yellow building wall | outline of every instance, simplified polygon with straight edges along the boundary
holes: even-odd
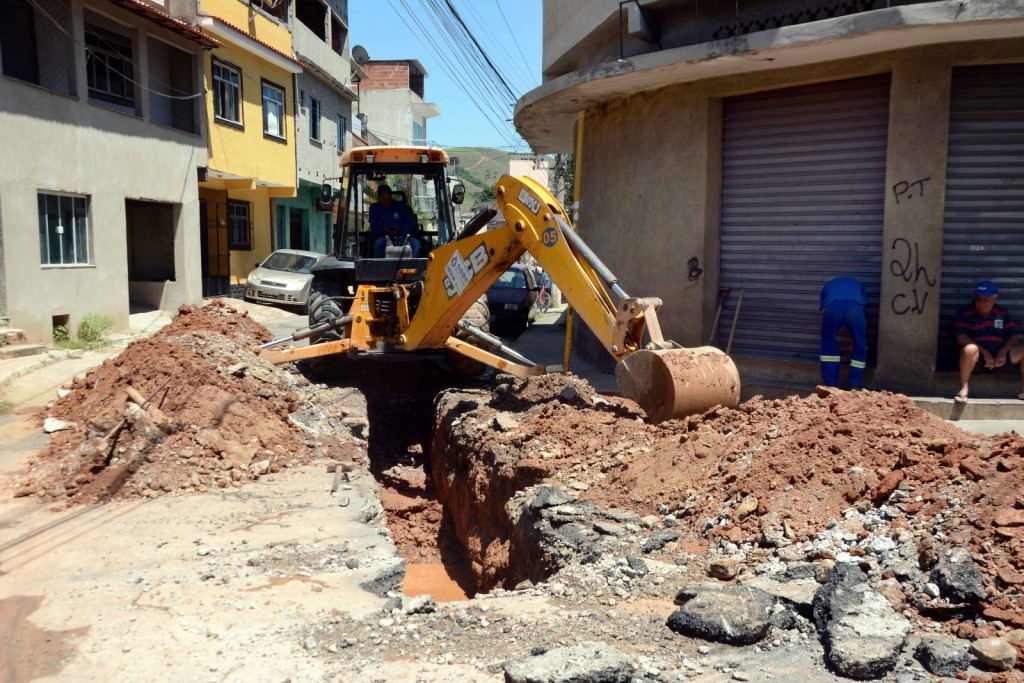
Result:
[[[291,189],[257,187],[253,190],[229,190],[229,198],[251,202],[253,227],[252,250],[231,250],[230,255],[230,284],[243,284],[252,268],[272,251],[272,196],[294,196],[297,183],[295,136],[293,75],[256,56],[233,45],[228,44],[211,52],[212,56],[241,70],[241,128],[216,121],[214,113],[212,57],[204,58],[204,74],[207,89],[206,114],[209,136],[208,168],[236,176]],[[248,30],[250,35],[288,55],[292,54],[291,35],[287,28],[268,19],[237,0],[201,0],[201,12],[215,16],[239,29]],[[263,129],[262,82],[264,78],[285,91],[284,123],[285,141],[264,137]],[[210,178],[209,187],[221,186],[216,179]]]
[[[293,75],[239,49],[229,47],[213,50],[213,56],[241,69],[242,129],[215,121],[213,95],[212,58],[206,57],[204,67],[208,94],[206,103],[209,137],[209,167],[234,175],[254,178],[270,183],[294,188],[296,184],[296,171]],[[285,90],[284,142],[263,137],[262,78]]]
[[[252,9],[247,3],[236,0],[201,0],[199,9],[202,13],[211,15],[221,19],[237,28],[249,31],[250,35],[286,54],[291,55],[292,41],[290,32],[286,26],[270,19]]]

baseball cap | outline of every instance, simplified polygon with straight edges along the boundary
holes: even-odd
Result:
[[[985,280],[978,283],[975,289],[975,295],[977,296],[986,297],[998,295],[999,292],[998,287],[993,281]]]

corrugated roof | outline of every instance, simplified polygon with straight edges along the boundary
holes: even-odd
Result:
[[[109,0],[110,2],[123,8],[130,12],[148,19],[181,36],[204,47],[211,48],[223,47],[222,43],[213,38],[202,33],[198,28],[176,18],[140,0]]]

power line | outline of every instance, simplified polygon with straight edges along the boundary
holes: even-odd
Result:
[[[517,100],[516,96],[504,78],[494,65],[489,57],[463,20],[455,8],[450,0],[445,0],[446,4],[451,12],[470,38],[501,83],[505,88],[512,99]]]
[[[523,65],[526,67],[526,73],[530,74],[530,67],[517,41],[505,14],[502,9],[499,0],[494,0],[495,3],[508,30],[513,43],[522,60]]]

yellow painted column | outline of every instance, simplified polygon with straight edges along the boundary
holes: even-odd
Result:
[[[573,206],[571,207],[572,229],[578,232],[580,198],[581,190],[583,137],[585,112],[579,112],[574,133],[575,138],[574,161],[574,189]],[[571,303],[567,308],[565,348],[564,352],[563,373],[569,373],[571,364],[573,313]]]

